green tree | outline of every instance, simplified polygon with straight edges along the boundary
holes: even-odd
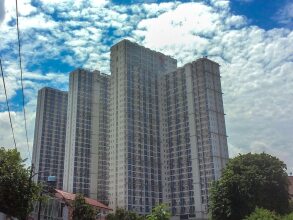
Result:
[[[114,213],[110,213],[106,216],[106,220],[115,220],[115,214]]]
[[[214,182],[210,192],[210,212],[212,220],[229,220],[242,219],[252,213],[256,207],[259,207],[274,211],[279,214],[283,214],[289,211],[288,178],[286,171],[286,165],[281,161],[275,157],[264,153],[258,154],[250,154],[240,155],[232,159],[228,162],[227,166],[223,172],[222,176],[219,180]]]
[[[281,217],[275,214],[275,213],[265,209],[261,208],[256,208],[256,209],[251,215],[244,219],[247,220],[281,220]]]
[[[286,215],[281,219],[283,220],[293,220],[293,213],[289,213],[291,214]]]
[[[115,213],[111,213],[107,215],[106,219],[109,220],[143,220],[144,218],[143,216],[139,216],[135,213],[130,211],[127,211],[123,209],[119,208],[120,209],[117,209]]]
[[[96,218],[96,212],[94,208],[86,203],[85,199],[82,194],[77,194],[74,201],[73,206],[73,220],[95,220]]]
[[[147,220],[169,220],[171,216],[170,212],[168,210],[167,206],[164,204],[160,204],[153,208],[153,209],[151,214],[147,216]]]
[[[33,182],[30,174],[31,168],[26,168],[22,160],[19,152],[15,149],[10,149],[0,148],[0,212],[7,213],[5,214],[10,215],[19,219],[26,219],[33,209],[33,202],[38,200],[39,198],[41,187],[37,184]]]

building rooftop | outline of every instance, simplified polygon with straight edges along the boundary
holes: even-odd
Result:
[[[169,55],[164,54],[161,52],[148,48],[138,44],[138,43],[131,41],[127,39],[124,39],[120,41],[113,45],[112,44],[111,50],[116,46],[120,44],[123,44],[125,42],[129,44],[131,44],[138,47],[142,48],[146,50],[148,50],[155,53],[160,55],[163,56],[167,57],[177,62],[177,59],[176,59]]]
[[[65,91],[50,87],[46,86],[47,87],[44,87],[40,89],[39,90],[39,91],[44,90],[51,90],[59,92],[66,93],[67,95],[68,91]]]
[[[71,193],[56,189],[55,190],[55,197],[60,198],[58,199],[63,199],[67,201],[71,201],[75,200],[75,198],[76,194]],[[85,197],[85,199],[86,203],[92,206],[103,209],[112,210],[112,209],[100,202],[96,200],[89,198]]]

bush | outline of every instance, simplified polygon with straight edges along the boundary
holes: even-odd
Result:
[[[245,218],[245,220],[281,220],[281,218],[273,212],[270,211],[262,208],[256,208],[256,209],[252,214]]]
[[[119,208],[120,209],[117,209],[115,213],[111,213],[107,215],[106,220],[141,220],[145,218],[142,216],[138,216],[136,213]]]
[[[287,215],[282,218],[282,220],[293,220],[293,213],[290,213],[292,214]]]
[[[158,205],[152,209],[152,213],[151,214],[147,216],[147,220],[169,220],[171,216],[171,214],[168,209],[166,205],[164,204],[160,204]]]

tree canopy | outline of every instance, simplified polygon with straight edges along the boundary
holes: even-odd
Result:
[[[94,208],[86,203],[84,196],[80,194],[77,194],[74,201],[73,206],[73,220],[95,220],[96,218],[96,212]]]
[[[256,208],[256,210],[249,216],[244,219],[247,220],[282,220],[279,218],[281,217],[275,214],[275,213],[265,209],[261,208]]]
[[[106,220],[169,220],[171,216],[171,215],[166,206],[167,205],[161,204],[159,204],[152,209],[152,213],[146,216],[140,216],[134,212],[130,211],[127,211],[121,208],[117,209],[115,213],[111,213],[107,215]]]
[[[153,209],[151,214],[147,216],[147,220],[169,220],[171,216],[171,215],[165,204],[160,204],[153,208]]]
[[[33,202],[39,199],[40,186],[33,182],[30,176],[30,168],[26,168],[22,160],[19,152],[15,149],[10,149],[0,148],[0,211],[8,215],[21,219],[25,219],[30,213],[33,209]]]
[[[267,210],[262,208],[256,208],[256,210],[251,214],[247,217],[246,216],[245,220],[293,220],[293,213],[286,215],[283,216],[279,215],[272,211]]]
[[[288,177],[286,171],[286,165],[277,158],[265,153],[257,154],[248,153],[244,155],[240,155],[230,160],[224,170],[221,178],[217,181],[215,181],[211,189],[210,202],[210,213],[213,220],[229,220],[242,219],[249,215],[254,211],[257,206],[277,213],[278,214],[283,214],[289,211]]]
[[[135,213],[136,212],[127,211],[123,209],[119,208],[120,209],[117,209],[115,213],[111,213],[107,215],[106,220],[143,220],[145,219],[144,216],[140,216]]]

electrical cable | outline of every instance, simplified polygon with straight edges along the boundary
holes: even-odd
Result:
[[[14,143],[15,149],[17,149],[16,142],[15,138],[14,131],[11,118],[10,108],[9,106],[7,93],[5,81],[3,70],[1,59],[0,57],[0,62],[1,72],[3,84],[5,95],[7,108],[9,116],[10,123],[11,129],[12,134]]]
[[[19,18],[18,11],[18,0],[15,0],[16,4],[16,22],[17,28],[18,46],[19,64],[21,76],[20,79],[21,79],[22,95],[22,100],[23,112],[25,127],[26,140],[27,144],[27,148],[29,156],[31,162],[32,164],[32,161],[29,144],[28,137],[27,127],[27,123],[25,107],[25,98],[23,82],[23,72],[22,67],[21,50],[20,38],[19,25],[19,21],[18,16]]]

